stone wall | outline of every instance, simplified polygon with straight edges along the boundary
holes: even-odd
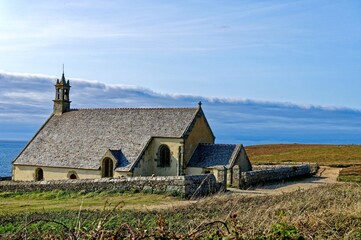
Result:
[[[284,163],[280,165],[273,164],[267,165],[253,165],[253,171],[241,172],[238,166],[234,166],[232,169],[228,169],[220,168],[215,172],[219,184],[224,184],[225,169],[227,171],[226,175],[227,179],[226,183],[227,187],[240,188],[244,188],[252,185],[263,184],[267,182],[273,181],[282,180],[289,178],[308,175],[315,174],[318,168],[318,163]]]
[[[311,168],[309,164],[304,164],[300,165],[287,165],[270,166],[266,169],[265,167],[258,167],[252,166],[256,169],[261,169],[252,171],[244,172],[241,173],[240,184],[239,183],[240,188],[244,188],[252,185],[263,184],[267,182],[281,180],[294,177],[309,175],[311,175]]]
[[[169,192],[181,195],[187,198],[198,197],[208,195],[217,192],[220,188],[219,183],[218,185],[213,174],[207,174],[205,175],[184,176],[144,177],[127,177],[116,179],[108,179],[104,178],[100,179],[84,180],[63,180],[51,181],[29,182],[18,182],[10,181],[0,182],[0,192],[20,192],[43,191],[51,191],[55,189],[73,191],[82,191],[89,192],[101,190],[108,190],[131,191],[139,192],[142,191],[153,193],[165,192]]]
[[[258,170],[273,169],[283,167],[297,166],[304,165],[309,165],[310,167],[310,173],[315,175],[319,168],[319,166],[317,163],[301,162],[285,162],[281,164],[278,162],[274,162],[276,163],[271,163],[263,165],[253,165],[253,170]]]
[[[234,166],[233,169],[233,171],[232,176],[228,177],[232,179],[231,182],[231,186],[237,188],[239,187],[240,183],[240,174],[243,172],[240,172],[240,168],[238,166]]]
[[[239,187],[240,175],[239,176],[240,172],[239,165],[238,167],[237,165],[230,169],[226,169],[227,173],[226,175],[227,179],[227,186],[229,186],[237,188]],[[222,169],[218,169],[217,174],[217,180],[222,183],[224,183],[224,178],[225,170],[224,168]]]
[[[223,190],[222,185],[222,184],[217,182],[215,176],[212,174],[205,174],[203,175],[190,175],[182,176],[185,180],[185,189],[184,196],[187,198],[195,198],[212,194]]]

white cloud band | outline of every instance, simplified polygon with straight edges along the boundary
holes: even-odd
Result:
[[[361,111],[356,109],[299,105],[288,103],[270,102],[239,99],[215,98],[189,95],[173,94],[161,94],[142,87],[104,84],[100,82],[77,79],[71,79],[71,92],[72,108],[101,108],[124,107],[196,107],[198,100],[202,101],[205,112],[219,142],[239,142],[248,144],[274,142],[303,142],[326,143],[361,143]],[[13,139],[12,132],[18,139],[22,124],[27,123],[27,128],[20,134],[24,140],[29,138],[52,111],[52,100],[54,96],[54,85],[56,77],[41,75],[0,72],[0,139]]]

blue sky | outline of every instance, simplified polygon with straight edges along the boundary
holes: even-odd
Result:
[[[193,95],[171,94],[158,93],[147,88],[123,85],[107,84],[97,81],[92,81],[81,79],[70,79],[72,87],[70,92],[71,108],[103,108],[126,107],[197,107],[198,101],[202,101],[202,106],[216,137],[216,143],[242,143],[246,145],[269,143],[321,143],[344,144],[361,144],[361,110],[349,108],[326,107],[314,105],[299,105],[281,102],[244,99],[220,98]],[[0,72],[0,139],[23,140],[29,140],[40,126],[51,115],[53,105],[52,100],[55,94],[53,85],[56,80],[55,76],[9,73]]]
[[[126,86],[163,96],[188,96],[187,101],[169,101],[177,106],[197,102],[195,98],[212,99],[204,104],[213,120],[223,107],[238,113],[242,123],[244,115],[266,118],[268,104],[281,106],[283,116],[295,114],[298,125],[291,131],[286,124],[292,125],[292,116],[281,122],[274,110],[266,121],[252,129],[247,133],[234,122],[239,134],[245,134],[248,138],[230,137],[223,132],[222,121],[214,122],[222,141],[250,139],[255,142],[334,142],[361,143],[351,132],[360,133],[361,87],[361,1],[304,0],[300,1],[215,1],[211,0],[177,1],[106,1],[51,1],[0,0],[0,68],[2,75],[0,84],[5,88],[12,78],[12,87],[7,89],[7,95],[0,95],[0,138],[25,139],[31,136],[50,112],[53,86],[48,89],[31,81],[38,81],[40,74],[46,81],[60,76],[64,62],[66,76],[71,79],[93,80],[103,86]],[[113,101],[104,95],[100,98],[102,102],[87,102],[87,107],[102,105],[138,107],[146,101],[139,97]],[[24,82],[32,83],[24,89],[32,88],[35,93],[41,89],[49,95],[36,96],[36,110],[23,115],[25,96],[19,90],[24,88]],[[314,120],[314,108],[309,106],[318,106],[317,128],[325,132],[319,136],[302,135],[302,128],[295,134],[299,126],[310,126],[309,114]],[[293,106],[297,109],[306,109],[304,118],[299,118],[296,112],[285,106]],[[146,104],[155,107],[168,104],[159,100]],[[220,99],[227,107],[214,104],[213,99]],[[78,105],[83,107],[85,99],[79,97]],[[251,102],[257,105],[245,107],[242,103]],[[9,115],[16,119],[10,123],[7,119]],[[273,128],[272,133],[259,130]],[[326,131],[337,126],[337,132]],[[271,137],[277,132],[282,138]],[[251,109],[259,110],[255,116]],[[74,97],[78,99],[76,89]],[[232,103],[237,102],[236,107]]]

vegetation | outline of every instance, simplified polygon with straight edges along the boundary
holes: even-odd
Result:
[[[245,147],[252,164],[266,164],[272,162],[316,162],[320,165],[336,167],[341,167],[357,165],[361,165],[361,145],[316,145],[294,144],[273,144],[269,145],[258,145]]]
[[[361,183],[361,166],[353,166],[351,167],[345,168],[340,171],[338,179],[339,181],[350,182],[356,182]]]
[[[29,239],[120,239],[124,238],[129,239],[327,239],[357,239],[361,237],[361,210],[359,204],[361,200],[361,185],[357,184],[341,183],[277,196],[247,197],[240,195],[221,194],[194,202],[190,202],[185,206],[179,206],[171,209],[145,210],[125,210],[126,204],[107,204],[103,210],[84,210],[80,208],[76,210],[25,212],[7,213],[0,214],[0,238]],[[65,197],[61,202],[69,198]]]
[[[250,197],[240,194],[221,194],[191,202],[167,195],[113,191],[81,192],[72,192],[59,190],[48,192],[16,193],[0,192],[0,239],[166,239],[330,239],[361,239],[361,185],[357,183],[340,183],[279,195]],[[339,181],[361,182],[361,146],[311,145],[289,144],[287,145],[267,145],[245,147],[253,164],[277,162],[317,162],[321,165],[346,167],[340,172]]]
[[[131,192],[107,191],[99,191],[87,193],[83,192],[75,192],[59,190],[52,190],[54,191],[42,192],[32,192],[28,193],[18,192],[14,193],[10,192],[0,192],[0,214],[8,213],[27,212],[34,212],[38,211],[42,212],[49,211],[60,211],[64,209],[71,210],[77,210],[81,204],[82,209],[94,210],[103,208],[105,204],[109,204],[113,205],[122,202],[124,206],[124,209],[133,208],[144,208],[158,206],[160,207],[169,205],[171,203],[181,201],[179,197],[174,197],[166,195],[141,193],[135,194]]]

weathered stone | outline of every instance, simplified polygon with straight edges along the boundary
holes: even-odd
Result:
[[[154,177],[139,177],[120,179],[108,179],[110,178],[87,180],[61,180],[51,181],[29,182],[24,182],[6,181],[0,182],[0,192],[24,192],[41,191],[64,190],[89,192],[101,190],[137,191],[162,192],[178,192],[180,196],[189,197],[195,197],[208,195],[216,192],[219,190],[219,186],[216,182],[214,175],[211,174],[207,175],[182,176]]]
[[[239,186],[240,188],[244,188],[249,186],[267,182],[272,181],[281,180],[289,178],[307,175],[311,175],[311,169],[309,164],[302,164],[298,165],[292,164],[294,165],[268,165],[262,166],[254,167],[254,169],[260,169],[262,170],[257,170],[246,172],[242,172],[240,177]],[[266,166],[270,166],[267,169]]]

